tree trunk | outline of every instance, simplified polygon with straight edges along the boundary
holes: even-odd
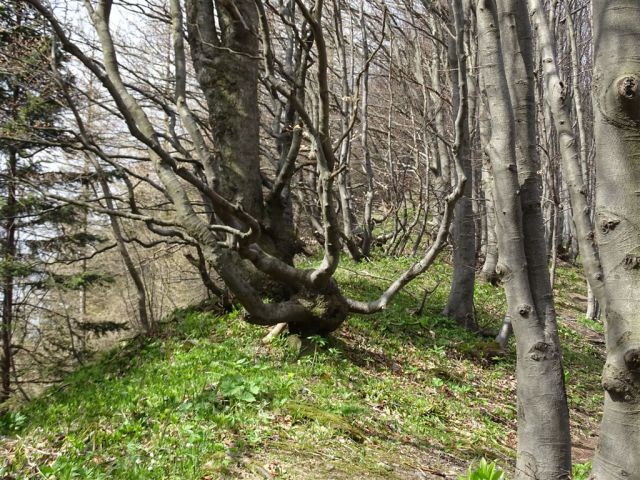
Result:
[[[544,222],[541,205],[542,181],[539,173],[540,165],[537,148],[535,92],[532,35],[526,3],[518,0],[497,0],[500,23],[500,28],[506,77],[510,79],[509,92],[515,119],[515,128],[516,142],[515,147],[522,214],[525,253],[531,290],[537,312],[551,323],[555,324],[555,311],[553,303],[553,295],[547,267],[548,259],[545,237]]]
[[[638,193],[640,174],[640,58],[636,53],[640,39],[640,0],[593,0],[595,51],[594,78],[594,133],[596,144],[596,234],[604,275],[604,299],[600,302],[605,317],[607,354],[602,383],[605,391],[605,401],[598,448],[594,462],[593,477],[598,480],[619,479],[640,480],[640,317],[638,299],[640,283],[640,199]]]
[[[188,38],[191,49],[191,55],[199,84],[207,102],[210,126],[214,142],[214,154],[211,168],[205,170],[216,176],[206,180],[229,201],[240,204],[246,212],[264,223],[266,227],[260,241],[262,248],[291,265],[297,251],[291,207],[287,192],[271,197],[268,206],[264,208],[260,167],[260,156],[258,82],[260,51],[258,38],[259,20],[255,0],[244,0],[232,2],[215,1],[215,10],[209,0],[187,0],[186,5]],[[238,224],[234,218],[223,218],[227,224]],[[252,272],[248,276],[256,276],[258,272]]]
[[[485,99],[483,103],[479,121],[480,139],[482,151],[482,186],[484,193],[486,224],[486,247],[484,264],[481,273],[481,277],[486,281],[495,285],[497,281],[497,275],[496,270],[499,257],[496,233],[496,214],[494,200],[493,181],[494,183],[492,168],[488,150],[488,147],[491,136],[491,123],[489,118]]]
[[[245,210],[256,218],[260,218],[262,213],[262,185],[259,166],[259,114],[257,94],[258,76],[258,13],[253,0],[245,0],[233,2],[215,1],[215,14],[212,2],[201,0],[187,1],[187,25],[193,60],[198,80],[207,101],[210,125],[213,133],[216,151],[216,164],[219,168],[217,186],[225,197],[232,201],[240,201]]]
[[[121,228],[120,221],[116,215],[109,215],[111,229],[117,244],[119,252],[128,273],[135,287],[137,300],[137,307],[140,324],[146,334],[152,333],[154,329],[154,324],[148,313],[146,289],[142,277],[137,269],[126,245],[123,233]],[[99,182],[105,198],[105,202],[108,209],[115,212],[116,208],[110,188],[102,170],[97,162],[93,162],[97,169],[99,176]]]
[[[440,135],[445,135],[446,130],[444,117],[445,107],[445,103],[439,95],[433,93],[432,100],[435,110],[435,127],[438,134],[436,141],[437,148],[434,152],[432,170],[435,174],[435,187],[438,193],[437,197],[442,198],[448,194],[451,184],[451,175],[448,150],[446,144]],[[440,75],[441,67],[440,48],[436,44],[434,57],[431,66],[431,77],[433,92],[440,92],[442,88]],[[441,28],[437,23],[434,27],[434,31],[440,33]]]
[[[492,124],[489,148],[494,174],[497,227],[500,256],[498,271],[503,277],[508,304],[508,315],[512,320],[517,347],[518,443],[517,472],[515,479],[569,479],[571,472],[571,454],[568,410],[565,391],[563,370],[555,317],[546,311],[538,311],[535,299],[532,289],[540,286],[531,283],[523,235],[522,215],[515,150],[516,141],[515,120],[509,97],[509,91],[502,57],[495,4],[489,0],[479,0],[477,11],[481,65]],[[509,51],[505,56],[514,55]]]
[[[17,170],[17,152],[15,148],[10,147],[8,151],[7,166],[7,196],[5,210],[7,214],[5,225],[5,236],[2,255],[4,264],[4,274],[2,280],[2,361],[0,367],[0,371],[2,387],[0,391],[0,404],[6,401],[11,393],[12,345],[13,306],[14,296],[14,278],[12,273],[16,259],[17,246],[15,212],[17,204],[16,197],[16,187],[15,182]]]
[[[582,179],[588,206],[591,212],[593,206],[591,201],[593,197],[589,187],[591,185],[588,158],[587,138],[584,115],[584,109],[582,103],[582,95],[580,85],[580,71],[581,69],[580,56],[572,12],[568,12],[566,16],[567,20],[568,33],[571,49],[571,67],[573,80],[573,95],[576,117],[578,128],[578,135],[580,147],[580,163],[582,174]],[[596,320],[598,316],[598,303],[589,280],[587,280],[588,299],[587,306],[586,317],[591,320]],[[581,254],[583,258],[586,252],[581,247]]]
[[[458,201],[455,208],[453,230],[453,262],[454,268],[450,294],[443,314],[454,319],[465,328],[476,329],[477,325],[474,316],[474,305],[473,301],[475,278],[475,225],[473,216],[472,195],[473,190],[471,157],[470,152],[469,116],[466,58],[464,47],[465,34],[464,29],[464,14],[461,0],[454,0],[453,7],[456,34],[455,48],[451,49],[455,54],[451,56],[450,64],[454,89],[458,90],[459,94],[454,96],[454,111],[458,111],[459,134],[456,145],[457,151],[453,153],[458,156],[462,165],[464,175],[467,179],[462,196]]]
[[[591,287],[587,281],[587,308],[585,316],[590,320],[597,320],[600,314],[599,304]]]
[[[337,182],[342,220],[342,234],[345,245],[354,261],[360,261],[362,257],[360,247],[354,235],[355,218],[352,207],[352,192],[350,183],[350,167],[352,152],[352,141],[350,133],[353,104],[353,93],[349,78],[354,78],[353,71],[349,72],[347,64],[347,57],[346,44],[343,31],[341,12],[336,11],[334,17],[336,52],[340,66],[342,94],[341,101],[342,114],[340,135],[342,139],[338,160],[339,171]]]
[[[363,168],[366,180],[366,188],[363,212],[363,229],[362,254],[365,258],[370,256],[374,240],[373,233],[374,226],[373,217],[373,205],[375,184],[374,183],[374,172],[371,157],[369,141],[369,58],[368,38],[366,28],[366,19],[364,9],[364,2],[361,2],[360,9],[360,16],[359,20],[362,31],[362,57],[364,65],[361,82],[361,142],[363,161]]]
[[[580,159],[571,124],[571,105],[568,101],[564,85],[559,76],[557,64],[554,53],[555,47],[552,33],[544,15],[541,0],[529,0],[530,9],[538,30],[543,69],[546,102],[552,115],[559,142],[563,171],[568,188],[573,214],[573,222],[582,256],[583,264],[587,274],[589,286],[595,289],[597,294],[601,295],[602,287],[602,272],[597,248],[594,242],[594,235],[584,175],[583,163]],[[554,242],[558,241],[556,237],[557,226],[553,233]]]

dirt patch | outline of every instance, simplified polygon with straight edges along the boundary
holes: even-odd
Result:
[[[596,436],[592,437],[582,437],[578,438],[573,442],[572,447],[572,459],[573,463],[584,463],[591,460],[594,456],[597,445],[598,438]]]

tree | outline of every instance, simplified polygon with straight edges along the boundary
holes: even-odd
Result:
[[[17,297],[22,298],[25,293],[19,291],[18,281],[33,275],[36,271],[26,256],[19,232],[28,225],[32,227],[39,222],[34,217],[34,211],[49,208],[28,195],[20,185],[20,179],[37,175],[37,163],[29,160],[33,152],[41,142],[46,142],[58,135],[54,123],[59,107],[49,76],[44,73],[51,50],[51,39],[46,30],[45,25],[32,9],[19,2],[10,2],[0,7],[0,153],[2,159],[3,195],[6,199],[1,205],[2,229],[1,271],[2,281],[2,359],[0,371],[2,379],[2,389],[0,393],[0,403],[6,400],[12,392],[11,379],[14,366],[13,361],[14,346],[12,341]]]
[[[63,302],[57,301],[68,292],[82,290],[107,279],[100,271],[79,271],[75,267],[85,255],[87,247],[101,242],[101,237],[80,226],[87,210],[40,197],[32,186],[57,191],[62,189],[83,190],[92,179],[64,160],[62,147],[68,144],[70,136],[62,127],[63,95],[57,80],[58,74],[68,82],[74,81],[63,65],[66,60],[61,50],[57,48],[47,22],[32,8],[21,2],[10,2],[0,8],[0,157],[2,165],[2,181],[0,188],[6,201],[0,204],[0,216],[2,220],[2,243],[0,251],[0,272],[2,279],[2,348],[0,404],[17,389],[25,396],[29,396],[22,385],[33,379],[31,364],[63,365],[70,358],[75,362],[81,362],[86,352],[83,345],[86,324]],[[44,353],[29,348],[29,344],[39,345]]]
[[[95,7],[88,5],[87,13],[94,28],[102,57],[100,62],[87,55],[66,32],[53,13],[36,0],[28,1],[49,20],[63,48],[98,79],[138,145],[144,145],[159,182],[152,185],[163,193],[172,205],[171,220],[139,212],[109,212],[144,222],[160,234],[180,238],[197,247],[244,309],[250,322],[264,325],[289,324],[290,330],[306,333],[329,332],[340,326],[349,312],[371,313],[382,310],[402,287],[426,270],[445,245],[453,208],[466,180],[460,167],[456,186],[447,198],[436,238],[425,254],[374,302],[361,302],[345,298],[333,277],[341,258],[342,236],[337,216],[333,188],[341,167],[335,152],[345,135],[336,141],[331,128],[332,107],[327,42],[323,25],[325,6],[319,1],[310,9],[300,0],[273,14],[262,3],[251,0],[230,3],[189,0],[185,3],[186,23],[180,3],[172,2],[170,11],[173,51],[174,94],[172,100],[147,94],[141,89],[132,88],[109,24],[112,7],[110,2],[98,2]],[[324,256],[318,267],[304,270],[290,265],[297,242],[292,235],[290,209],[285,206],[303,141],[315,166],[314,178]],[[279,145],[283,161],[278,164],[274,177],[266,178],[261,170],[259,123],[259,80],[264,84],[268,94],[296,113],[285,117],[285,141]],[[274,25],[269,18],[280,18],[294,33],[294,72],[283,70],[272,36]],[[171,113],[174,126],[166,143],[148,101]],[[282,295],[271,295],[275,302],[265,302],[261,296],[265,278],[285,287]],[[186,85],[192,86],[193,73],[202,97],[190,97]],[[206,118],[198,116],[201,98],[205,104]],[[189,51],[182,40],[186,29]],[[192,59],[193,71],[187,66],[187,58]]]
[[[638,230],[632,219],[637,216],[638,206],[633,193],[634,171],[632,159],[637,146],[632,133],[637,130],[638,108],[636,104],[637,64],[624,50],[625,42],[638,37],[639,32],[632,20],[638,20],[640,5],[636,2],[594,2],[594,29],[596,35],[595,78],[593,101],[595,106],[596,170],[596,229],[591,221],[584,154],[578,152],[576,138],[571,129],[571,100],[559,75],[553,38],[540,1],[530,0],[529,4],[538,29],[545,83],[545,96],[550,108],[559,140],[563,168],[569,188],[582,259],[591,289],[604,310],[606,322],[607,358],[603,375],[603,386],[605,390],[605,412],[602,420],[600,442],[594,464],[593,476],[599,479],[633,477],[640,468],[635,454],[640,440],[637,413],[638,398],[637,325],[633,297],[630,293],[638,283],[634,261]],[[581,146],[586,135],[579,132]]]
[[[518,166],[523,163],[525,170],[522,175],[527,180],[531,165],[525,160],[519,163],[516,151],[517,133],[512,96],[508,84],[504,59],[516,54],[516,46],[501,40],[498,19],[498,8],[492,0],[480,0],[477,7],[479,49],[481,58],[482,78],[491,120],[491,137],[487,147],[494,172],[494,189],[498,239],[500,257],[497,270],[504,282],[508,305],[508,316],[512,321],[517,344],[518,416],[518,443],[517,478],[567,478],[571,471],[571,458],[568,410],[564,383],[562,361],[552,296],[547,298],[549,281],[545,266],[545,278],[533,269],[536,265],[529,266],[529,254],[539,243],[539,234],[527,237],[523,223],[523,210],[526,204],[521,202]],[[528,16],[512,16],[510,21],[528,21]]]
[[[594,130],[596,145],[596,197],[595,228],[602,266],[603,291],[599,299],[605,319],[607,354],[602,383],[605,391],[605,402],[598,449],[594,462],[593,474],[595,479],[640,478],[640,418],[640,321],[637,292],[640,285],[639,255],[640,235],[639,215],[640,199],[637,194],[640,175],[637,159],[640,152],[640,105],[639,76],[640,62],[633,52],[640,39],[640,3],[636,0],[593,1],[595,62],[593,100],[595,109]]]
[[[451,40],[455,45],[450,46],[451,56],[450,65],[457,63],[458,68],[452,71],[453,83],[457,88],[458,94],[454,94],[454,107],[459,113],[456,123],[457,130],[454,148],[454,155],[458,156],[463,169],[464,175],[468,180],[465,185],[463,195],[457,203],[454,215],[453,234],[453,260],[454,270],[451,282],[451,291],[443,314],[457,320],[461,325],[471,329],[478,328],[475,320],[473,298],[475,279],[475,262],[476,258],[475,239],[475,225],[473,217],[472,194],[473,190],[469,124],[469,112],[467,58],[465,50],[465,20],[462,2],[456,1],[452,5],[456,36]]]

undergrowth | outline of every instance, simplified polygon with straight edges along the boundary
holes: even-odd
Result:
[[[514,463],[516,416],[513,346],[502,355],[490,338],[467,332],[440,314],[446,299],[449,267],[440,262],[423,278],[401,293],[387,311],[374,316],[353,316],[333,337],[314,337],[302,342],[282,337],[265,346],[261,341],[266,330],[244,323],[238,311],[221,316],[192,309],[177,311],[165,322],[156,338],[132,339],[88,367],[82,368],[38,399],[1,417],[0,478],[172,479],[257,478],[303,479],[408,478],[456,477],[467,474],[469,465],[485,457],[511,475]],[[590,445],[602,399],[598,379],[603,360],[601,348],[585,339],[585,329],[598,336],[598,326],[562,309],[560,321],[575,442]],[[345,263],[337,275],[347,294],[364,299],[375,297],[411,260],[397,258],[362,264]],[[501,289],[478,283],[475,312],[484,331],[497,330],[506,306]],[[581,292],[582,278],[567,267],[558,272],[562,292]],[[424,291],[436,287],[421,315],[415,315]]]

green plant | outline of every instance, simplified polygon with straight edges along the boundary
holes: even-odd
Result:
[[[232,402],[236,401],[250,403],[255,402],[260,394],[263,393],[261,388],[255,383],[247,380],[240,375],[236,374],[232,375],[226,375],[219,381],[218,390],[222,397]]]
[[[14,412],[8,411],[0,416],[0,432],[11,433],[16,433],[20,431],[24,426],[26,424],[27,418],[25,415],[19,412]]]
[[[470,466],[466,475],[467,476],[460,476],[458,480],[505,480],[504,472],[498,467],[495,462],[488,463],[485,458],[482,458],[477,467],[473,468]]]
[[[587,480],[589,477],[592,469],[592,465],[590,461],[582,464],[574,464],[572,470],[572,478],[575,480]]]
[[[313,344],[314,344],[316,348],[324,348],[327,344],[328,343],[327,338],[320,335],[313,335],[308,337],[309,341]]]

